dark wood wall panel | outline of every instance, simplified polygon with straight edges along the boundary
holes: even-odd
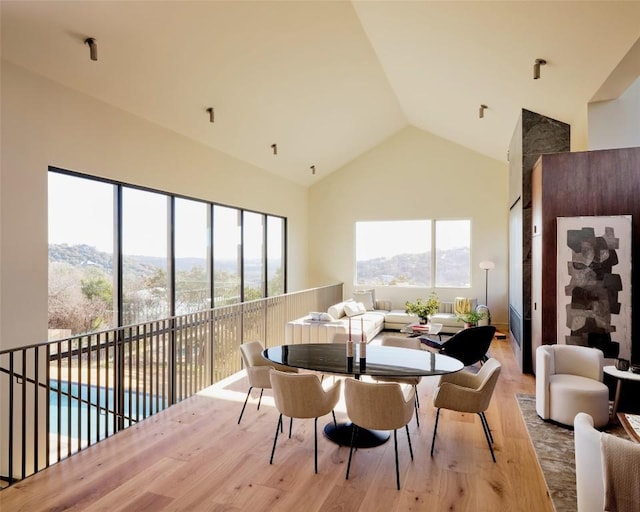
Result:
[[[542,202],[543,258],[542,293],[543,297],[542,318],[543,343],[553,343],[557,342],[556,263],[556,218],[578,216],[633,215],[632,260],[640,264],[640,148],[621,149],[574,153],[562,153],[542,156],[538,164],[542,166]],[[632,357],[635,363],[640,363],[640,265],[632,264]]]

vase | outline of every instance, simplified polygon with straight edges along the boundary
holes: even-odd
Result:
[[[427,317],[420,317],[420,324],[424,324],[422,325],[428,324],[429,320],[429,318]]]

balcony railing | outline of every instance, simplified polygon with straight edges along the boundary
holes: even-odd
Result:
[[[314,310],[323,310],[342,299],[343,286],[338,284],[198,312],[0,352],[0,476],[3,486],[10,485],[116,433],[194,394],[208,386],[239,371],[241,367],[239,345],[246,341],[259,340],[269,347],[283,343],[285,323]]]

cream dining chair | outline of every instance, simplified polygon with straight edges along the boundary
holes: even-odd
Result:
[[[269,372],[273,368],[283,371],[293,373],[298,373],[297,369],[274,363],[264,358],[262,354],[263,350],[262,344],[257,341],[252,341],[240,345],[240,350],[249,383],[249,388],[238,421],[238,425],[240,423],[253,387],[261,390],[258,402],[257,409],[259,410],[264,389],[270,389],[271,385]]]
[[[346,475],[346,479],[349,479],[350,470],[354,445],[360,428],[379,430],[394,430],[394,441],[397,489],[400,490],[400,482],[397,440],[397,429],[404,426],[406,430],[411,457],[413,461],[413,454],[408,426],[414,412],[415,390],[411,387],[407,388],[408,392],[404,394],[400,383],[370,383],[350,378],[345,380],[345,398],[347,413],[353,424],[353,429]]]
[[[433,402],[437,410],[431,449],[431,456],[433,456],[436,435],[441,408],[464,413],[475,413],[479,416],[494,464],[496,461],[493,446],[493,438],[485,414],[487,410],[501,370],[501,365],[496,359],[490,358],[484,364],[477,374],[464,371],[443,375],[440,379],[439,385],[434,392]]]
[[[282,431],[283,415],[290,418],[289,437],[291,437],[292,421],[294,417],[303,419],[314,418],[314,461],[315,473],[318,472],[317,454],[318,450],[317,425],[318,418],[332,412],[334,424],[336,424],[334,409],[340,397],[341,381],[336,381],[332,386],[325,390],[316,374],[295,374],[274,370],[270,370],[270,379],[276,407],[280,413],[276,429],[270,461],[272,465],[274,457],[279,431]]]
[[[409,377],[374,377],[374,380],[381,382],[395,382],[406,385],[412,386],[415,392],[415,401],[414,399],[416,423],[418,427],[420,426],[419,417],[419,408],[418,385],[421,381],[421,377],[417,376],[411,376]],[[418,337],[384,336],[381,341],[381,346],[401,348],[416,350],[422,350],[422,343]]]

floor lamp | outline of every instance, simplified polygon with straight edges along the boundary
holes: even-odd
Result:
[[[488,261],[484,261],[480,262],[479,267],[483,270],[485,271],[485,306],[489,307],[488,306],[488,271],[495,268],[495,263],[487,260]]]

